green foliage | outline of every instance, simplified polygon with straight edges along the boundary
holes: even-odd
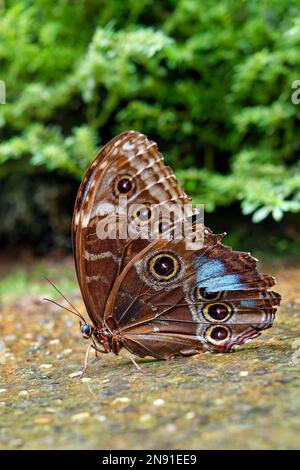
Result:
[[[2,8],[0,19],[0,79],[6,82],[7,103],[0,106],[0,187],[8,189],[3,180],[11,179],[10,188],[14,186],[19,173],[30,181],[33,175],[54,175],[59,186],[60,177],[78,181],[100,145],[121,131],[132,128],[144,132],[157,141],[188,192],[209,210],[239,201],[244,215],[252,214],[254,222],[259,222],[270,215],[278,222],[286,212],[300,212],[299,130],[300,107],[291,102],[293,80],[300,79],[300,5],[298,0],[254,0],[250,2],[199,0],[168,0],[162,3],[151,0],[110,0],[89,0],[82,2],[39,0],[8,0]]]
[[[28,303],[33,298],[40,297],[41,300],[46,297],[53,298],[55,294],[55,291],[51,284],[45,279],[45,275],[60,286],[60,290],[64,292],[71,292],[76,290],[76,283],[74,283],[74,269],[72,260],[64,259],[62,262],[60,257],[57,261],[44,258],[43,261],[23,260],[17,260],[10,273],[5,272],[5,276],[0,278],[0,290],[1,306],[5,305],[9,305],[17,300],[28,297]]]

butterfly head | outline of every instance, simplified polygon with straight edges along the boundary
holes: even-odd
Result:
[[[91,338],[94,331],[94,327],[86,323],[82,324],[81,323],[80,329],[84,339],[89,339]]]

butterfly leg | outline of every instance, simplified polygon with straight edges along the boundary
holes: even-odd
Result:
[[[133,356],[130,355],[129,357],[132,362],[138,371],[142,372],[143,374],[144,372],[144,371],[137,363],[133,357]]]
[[[80,380],[83,376],[87,368],[88,364],[88,360],[90,351],[93,346],[93,344],[89,344],[89,345],[86,352],[85,359],[84,363],[83,368],[79,377]]]
[[[95,354],[97,358],[98,354],[98,353],[102,353],[107,354],[107,351],[100,350],[96,345],[97,344],[89,344],[89,345],[86,352],[84,364],[83,369],[79,378],[80,379],[82,378],[88,365],[88,361],[90,350],[93,349],[95,350]]]
[[[98,357],[98,352],[104,352],[98,349],[95,341],[93,337],[92,338],[93,344],[92,346],[95,352],[95,357]]]

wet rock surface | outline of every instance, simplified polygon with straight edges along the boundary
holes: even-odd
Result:
[[[144,373],[137,370],[124,352],[119,358],[111,354],[95,358],[91,355],[89,367],[83,379],[78,378],[84,358],[87,343],[81,338],[76,317],[30,293],[30,285],[27,295],[2,306],[0,315],[1,325],[0,337],[5,349],[1,356],[0,373],[0,445],[2,449],[194,449],[297,449],[300,445],[300,290],[300,266],[285,266],[283,269],[266,268],[279,277],[276,289],[283,297],[282,305],[273,328],[268,330],[260,337],[231,354],[205,354],[175,361],[137,360]],[[80,310],[84,311],[77,288],[72,292],[65,292]],[[72,271],[72,265],[68,263],[63,268]]]

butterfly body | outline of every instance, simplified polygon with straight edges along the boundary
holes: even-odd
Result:
[[[118,355],[122,347],[123,347],[121,337],[116,333],[110,333],[105,327],[104,329],[98,330],[94,330],[93,335],[94,338],[99,345],[102,345],[104,349],[107,353],[111,352],[117,355]]]
[[[163,209],[171,204],[173,212],[183,213],[183,209],[191,201],[179,185],[170,168],[165,166],[155,143],[149,140],[142,134],[132,131],[120,135],[107,144],[99,153],[88,169],[79,189],[75,205],[72,227],[73,243],[76,271],[84,302],[92,324],[86,337],[91,338],[96,350],[118,354],[123,347],[138,357],[150,356],[161,359],[168,359],[178,356],[187,356],[205,351],[220,352],[230,352],[237,346],[259,335],[261,331],[272,325],[281,296],[269,289],[276,283],[272,276],[257,272],[255,259],[248,253],[234,251],[221,243],[223,235],[217,235],[202,224],[195,225],[196,211],[190,218],[192,228],[203,235],[202,243],[192,249],[187,248],[186,237],[174,236],[183,219],[166,218]],[[154,232],[149,236],[148,230],[150,225]],[[157,209],[160,215],[156,218]]]

